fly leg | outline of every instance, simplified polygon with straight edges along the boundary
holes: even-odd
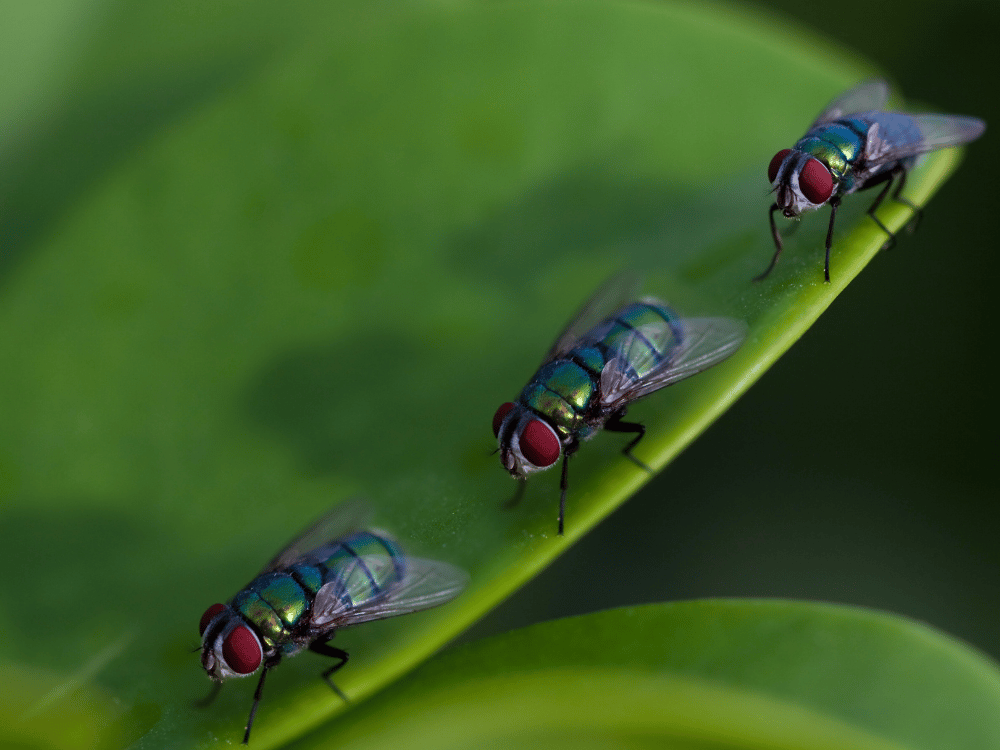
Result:
[[[895,192],[893,194],[893,199],[908,206],[915,212],[917,221],[920,216],[920,209],[910,201],[900,196],[900,192],[905,185],[906,177],[906,170],[902,165],[898,165],[888,172],[888,176],[885,178],[886,184],[866,212],[889,238],[882,246],[881,250],[890,250],[895,244],[895,234],[888,229],[875,213],[891,189],[894,182],[897,183]]]
[[[253,702],[246,726],[242,744],[247,745],[249,740],[250,733],[261,698],[266,676],[269,670],[275,666],[280,662],[280,657],[271,661],[265,661],[253,698]]]
[[[774,203],[770,208],[769,217],[773,240],[776,248],[769,265],[765,271],[752,279],[755,282],[765,279],[771,272],[774,268],[783,249],[783,243],[774,218],[775,211],[779,209],[778,203]]]
[[[564,536],[564,527],[565,505],[568,483],[568,453],[564,453],[561,473],[560,488],[560,498],[557,528],[557,532],[559,536]]]
[[[893,192],[891,197],[895,201],[903,204],[910,208],[913,213],[912,217],[906,226],[906,230],[911,233],[914,231],[921,221],[923,213],[921,208],[907,198],[901,195],[906,183],[908,173],[905,168],[899,167],[899,178],[896,184],[896,188]]]
[[[632,433],[637,433],[635,437],[623,448],[622,453],[634,463],[641,468],[651,474],[655,472],[646,464],[634,456],[631,451],[640,441],[644,437],[645,431],[645,426],[639,423],[627,422],[621,421],[626,411],[622,409],[612,416],[604,425],[604,429],[611,432]]]
[[[563,537],[564,531],[565,504],[568,487],[568,459],[577,450],[579,443],[575,439],[563,448],[563,459],[560,484],[560,499],[558,521],[558,535]]]
[[[825,244],[825,258],[824,275],[826,284],[830,282],[830,253],[832,245],[833,232],[836,214],[840,203],[839,199],[834,199],[829,202],[831,209],[831,214]]]
[[[335,684],[330,677],[347,663],[349,654],[341,649],[332,646],[325,642],[315,641],[309,645],[309,649],[318,654],[339,660],[338,662],[326,670],[322,674],[323,678],[334,692],[346,703],[350,703],[348,698]]]

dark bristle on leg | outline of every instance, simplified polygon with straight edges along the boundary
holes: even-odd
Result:
[[[777,202],[771,206],[769,217],[773,240],[776,248],[769,265],[765,271],[752,279],[752,281],[757,282],[766,278],[774,268],[783,249],[783,243],[774,218],[774,212],[779,208]]]

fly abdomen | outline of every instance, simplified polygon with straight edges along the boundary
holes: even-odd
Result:
[[[324,569],[315,564],[305,563],[299,563],[289,567],[287,571],[303,589],[310,598],[314,597],[322,586]]]
[[[636,379],[644,377],[663,361],[672,357],[672,353],[681,342],[682,330],[679,317],[671,310],[665,306],[642,302],[628,305],[615,318],[610,328],[599,343],[609,351],[608,358],[624,358],[624,363]]]
[[[323,585],[334,583],[337,597],[345,607],[357,607],[383,595],[393,586],[403,579],[406,573],[406,560],[400,547],[391,539],[365,531],[352,534],[339,542],[328,557],[317,565],[323,570]]]

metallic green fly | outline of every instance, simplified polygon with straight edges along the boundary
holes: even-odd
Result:
[[[601,429],[636,434],[622,452],[642,468],[648,468],[630,453],[646,432],[642,424],[623,421],[629,403],[717,364],[737,350],[745,338],[747,327],[742,321],[728,318],[683,318],[659,299],[648,297],[631,302],[638,280],[629,275],[620,275],[603,285],[557,338],[540,367],[522,391],[517,401],[501,404],[492,419],[503,467],[521,483],[514,501],[520,498],[528,474],[548,468],[563,456],[558,533],[563,535],[569,458],[576,452],[581,442],[594,436]]]
[[[328,643],[339,629],[364,622],[398,616],[443,604],[458,595],[468,583],[467,573],[446,563],[408,557],[396,541],[384,532],[365,528],[371,513],[366,503],[354,501],[335,508],[293,540],[264,567],[263,571],[226,604],[216,603],[207,609],[200,620],[202,666],[216,685],[206,702],[214,698],[226,678],[249,676],[261,669],[242,743],[247,744],[267,674],[284,659],[306,648],[337,661],[321,676],[345,702],[346,698],[329,677],[347,663],[348,653]]]

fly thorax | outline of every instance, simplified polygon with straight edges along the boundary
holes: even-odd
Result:
[[[837,180],[843,179],[853,165],[863,154],[868,126],[851,120],[845,120],[826,124],[813,129],[797,144],[798,148],[824,164],[831,172]]]
[[[296,625],[310,608],[312,597],[288,572],[275,572],[259,576],[234,597],[230,605],[233,610],[254,626],[268,649],[273,649],[290,638]]]
[[[544,417],[549,424],[565,433],[578,429],[589,406],[597,391],[597,377],[588,367],[586,362],[578,362],[571,359],[558,359],[543,366],[522,392],[520,402],[530,410]]]

